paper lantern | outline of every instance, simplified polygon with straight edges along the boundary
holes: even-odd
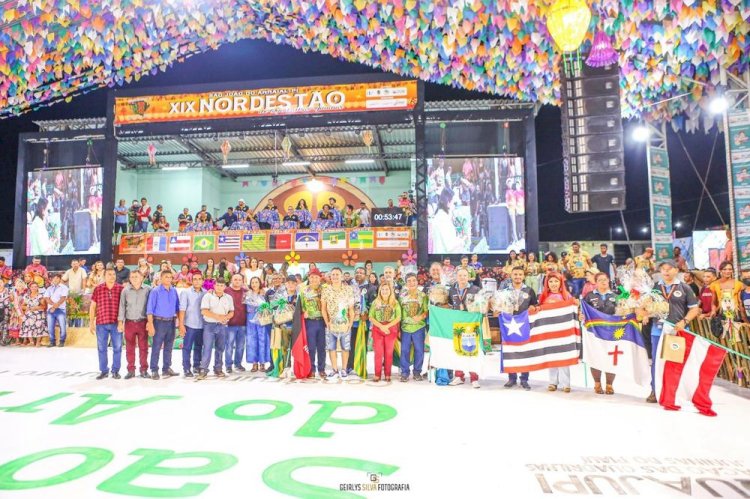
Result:
[[[589,56],[586,61],[586,64],[591,67],[601,67],[616,63],[618,58],[617,54],[612,46],[610,38],[607,35],[603,30],[599,30],[595,35]]]
[[[583,41],[588,29],[591,18],[591,12],[585,0],[557,0],[552,6],[547,16],[546,22],[548,31],[559,48],[564,52],[573,52],[577,50]]]

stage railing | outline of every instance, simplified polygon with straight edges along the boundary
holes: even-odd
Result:
[[[359,250],[372,249],[393,250],[410,249],[413,235],[411,227],[366,227],[362,228],[316,230],[304,229],[243,231],[173,232],[131,233],[123,234],[118,245],[120,255],[171,253],[239,252],[266,251],[292,251],[341,250],[354,249]]]

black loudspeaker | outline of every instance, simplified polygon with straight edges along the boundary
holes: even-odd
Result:
[[[73,244],[75,251],[88,251],[92,245],[92,220],[90,211],[86,209],[74,212]]]
[[[489,250],[494,251],[503,250],[507,248],[511,241],[511,230],[512,226],[509,219],[509,213],[506,206],[498,205],[492,205],[487,207],[489,233],[488,242]]]
[[[625,209],[625,181],[623,136],[620,106],[619,67],[614,65],[597,68],[591,68],[583,64],[561,75],[563,97],[562,116],[564,168],[565,207],[567,212],[608,211]]]

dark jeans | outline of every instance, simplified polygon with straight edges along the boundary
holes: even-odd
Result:
[[[326,356],[325,355],[325,322],[321,319],[305,319],[306,334],[311,364],[311,373],[316,371],[320,373],[325,371]]]
[[[191,366],[190,359],[192,349],[193,365],[192,363],[194,369],[199,369],[202,355],[203,343],[203,329],[197,329],[186,327],[186,332],[183,340],[182,355],[183,369],[185,372],[190,371]]]
[[[127,231],[127,223],[121,223],[115,222],[114,227],[115,225],[114,232],[116,235],[118,232],[126,233]]]
[[[529,376],[529,372],[522,372],[520,378],[521,382],[528,382]],[[509,373],[509,381],[516,383],[518,379],[518,374],[516,373]]]
[[[581,293],[586,282],[586,278],[575,278],[570,280],[572,290],[571,294],[576,298],[580,297]]]
[[[162,372],[166,372],[171,366],[172,351],[174,346],[175,336],[175,320],[165,321],[153,319],[155,331],[152,343],[152,349],[150,361],[150,368],[152,372],[158,371],[159,363],[159,355],[163,348],[163,361]]]
[[[211,353],[215,345],[214,371],[221,371],[224,350],[227,337],[227,325],[216,323],[205,322],[203,332],[203,351],[201,355],[201,362],[200,366],[203,371],[208,370],[211,360]]]

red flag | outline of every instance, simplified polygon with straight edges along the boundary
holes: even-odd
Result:
[[[712,402],[709,395],[711,387],[726,354],[726,350],[715,346],[705,339],[685,331],[680,331],[676,334],[685,339],[685,355],[683,363],[667,361],[661,358],[657,359],[656,372],[657,395],[660,405],[669,410],[679,410],[678,399],[691,401],[700,413],[709,416],[716,416],[716,412],[712,411]],[[657,350],[661,351],[665,335],[661,335],[660,344]]]
[[[291,351],[293,359],[293,368],[296,379],[303,379],[308,377],[312,368],[307,341],[305,323],[303,318],[301,301],[298,297],[293,320],[291,344],[292,343]]]

